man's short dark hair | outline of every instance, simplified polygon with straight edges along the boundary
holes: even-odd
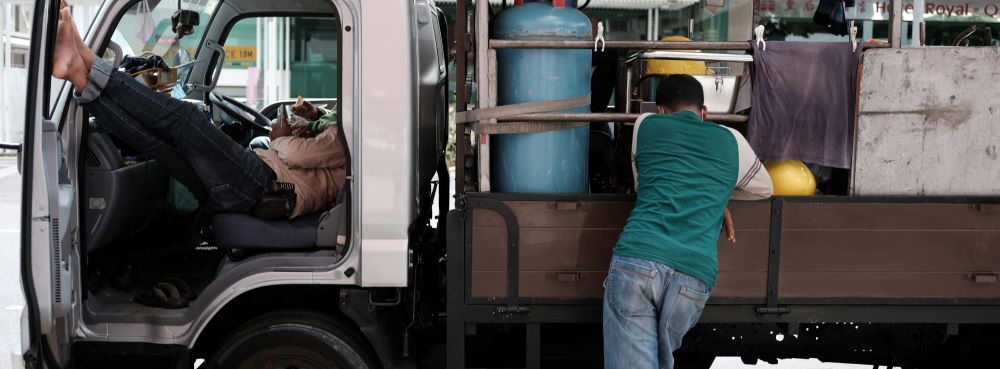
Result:
[[[667,108],[673,111],[676,111],[689,106],[695,106],[700,108],[704,106],[704,93],[702,85],[692,76],[683,74],[672,74],[661,78],[656,91],[656,104]]]

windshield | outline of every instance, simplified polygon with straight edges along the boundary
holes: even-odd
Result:
[[[146,54],[153,54],[159,56],[171,67],[178,68],[178,81],[185,81],[190,70],[189,64],[202,41],[203,34],[220,0],[182,0],[178,1],[168,0],[144,0],[136,3],[127,10],[112,35],[112,41],[120,46],[124,55],[140,56]],[[193,33],[179,38],[172,28],[171,17],[178,9],[179,4],[181,9],[197,12],[200,18],[200,25],[194,27]],[[113,52],[105,52],[105,58],[114,59]]]

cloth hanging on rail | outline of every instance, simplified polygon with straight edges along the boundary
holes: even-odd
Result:
[[[762,160],[799,160],[809,163],[839,168],[851,168],[858,73],[862,47],[853,52],[850,42],[790,42],[768,41],[766,51],[753,42],[754,60],[752,72],[752,107],[748,125],[748,141]]]

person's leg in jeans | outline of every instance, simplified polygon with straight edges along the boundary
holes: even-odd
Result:
[[[657,278],[656,269],[650,261],[632,258],[613,256],[605,286],[605,295],[603,307],[604,351],[604,368],[609,369],[657,369],[658,341],[658,295],[652,288]]]
[[[243,148],[207,121],[203,113],[194,105],[159,94],[120,72],[111,69],[105,61],[99,59],[94,62],[91,72],[91,80],[106,99],[117,102],[118,106],[142,124],[163,137],[167,137],[187,160],[209,190],[209,196],[222,210],[237,211],[247,211],[262,196],[273,180],[273,173],[259,158],[256,154]]]
[[[208,193],[204,185],[191,166],[181,153],[147,128],[135,122],[133,118],[119,108],[118,105],[106,98],[86,93],[86,95],[77,93],[77,102],[84,107],[97,119],[99,123],[113,132],[116,136],[144,154],[154,159],[166,169],[168,173],[189,189],[196,198],[201,202],[208,200]]]
[[[666,283],[656,287],[662,292],[658,327],[659,353],[658,360],[660,368],[673,368],[674,364],[673,352],[680,348],[684,336],[697,322],[700,317],[710,293],[710,288],[704,283],[692,277],[679,272],[662,264],[657,264],[658,276],[666,276],[660,279]]]
[[[124,125],[143,126],[155,132],[183,156],[208,190],[214,208],[226,211],[245,211],[250,209],[271,184],[274,174],[255,154],[246,150],[209,124],[203,114],[193,105],[158,94],[122,73],[115,71],[107,62],[97,58],[83,43],[73,24],[68,8],[61,10],[53,64],[53,76],[70,81],[81,95],[95,94],[135,119],[116,121]],[[109,118],[122,117],[113,114]]]

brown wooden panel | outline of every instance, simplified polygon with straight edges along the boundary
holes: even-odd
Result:
[[[590,298],[598,299],[603,297],[604,288],[603,283],[607,275],[607,269],[600,271],[574,271],[570,272],[524,271],[519,274],[519,296],[525,298],[581,299]]]
[[[622,228],[635,204],[630,201],[504,201],[517,218],[520,228],[542,227],[571,228]],[[765,230],[770,224],[770,202],[730,202],[729,209],[733,213],[736,225],[748,229],[760,228]],[[474,209],[473,227],[505,227],[506,224],[501,216],[494,211],[483,209]]]
[[[730,272],[720,271],[717,280],[716,286],[712,292],[712,298],[766,298],[767,272]]]
[[[507,277],[506,272],[490,271],[471,271],[471,282],[470,291],[471,297],[478,298],[502,298],[507,297]]]
[[[634,205],[632,201],[504,201],[516,217],[520,227],[525,228],[541,227],[564,228],[622,228]],[[492,211],[481,209],[474,209],[473,227],[506,227],[502,217]],[[491,213],[483,217],[481,213]]]
[[[770,216],[771,202],[750,202],[734,201],[729,204],[728,208],[732,214],[735,226],[737,230],[769,230],[770,224]],[[737,239],[739,242],[739,233],[737,233]]]
[[[915,273],[893,272],[861,272],[853,273],[831,272],[780,272],[779,293],[780,298],[958,298],[1000,298],[1000,284],[994,283],[990,284],[974,283],[968,274],[960,273]]]
[[[782,232],[781,255],[780,267],[783,272],[801,271],[806,272],[861,272],[865,271],[880,272],[887,271],[910,272],[949,272],[1000,271],[1000,231],[932,230],[882,231],[853,229],[849,230],[787,230]]]
[[[574,202],[511,201],[505,202],[512,210],[519,221],[519,294],[526,298],[599,298],[603,296],[603,285],[613,248],[632,207],[632,202]],[[740,202],[730,204],[736,226],[738,243],[734,245],[720,239],[719,248],[720,275],[716,295],[722,297],[763,297],[765,291],[770,217],[770,204],[766,202]],[[475,208],[473,218],[471,262],[471,288],[473,298],[506,298],[507,240],[507,225],[496,212]]]
[[[533,229],[522,229],[519,235],[519,264],[521,270],[607,270],[612,249],[620,233],[620,229],[567,229],[535,228]],[[474,270],[507,270],[505,238],[506,230],[497,228],[474,229],[474,240],[480,240],[473,249]]]
[[[968,276],[973,272],[1000,272],[1000,214],[991,207],[972,204],[786,203],[783,214],[779,292],[780,298],[1000,298],[1000,284],[974,284]]]
[[[603,298],[603,281],[607,274],[606,270],[600,271],[577,271],[555,272],[533,271],[519,273],[519,292],[522,298]],[[717,285],[711,294],[716,298],[764,298],[766,294],[766,272],[720,272]],[[471,293],[474,298],[506,298],[506,274],[500,272],[478,271],[471,274],[474,281]]]
[[[919,204],[857,203],[807,203],[785,202],[783,210],[783,229],[867,229],[890,230],[926,230],[931,229],[954,230],[1000,230],[1000,208],[994,205],[962,204]]]
[[[488,229],[473,230],[472,235],[471,266],[471,270],[482,270],[503,271],[507,269],[507,230],[494,228]]]
[[[719,268],[720,272],[730,271],[737,272],[766,272],[767,268],[769,244],[769,232],[765,230],[754,229],[750,230],[736,228],[736,235],[737,243],[733,244],[721,237],[717,247],[718,253]]]

